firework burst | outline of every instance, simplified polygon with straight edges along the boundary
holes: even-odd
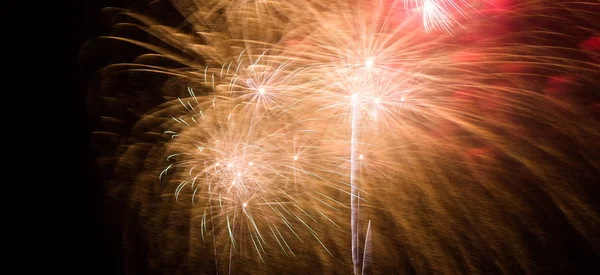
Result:
[[[270,238],[289,256],[295,256],[293,250],[284,236],[301,238],[296,231],[301,230],[296,224],[300,224],[318,240],[317,234],[310,226],[317,221],[312,215],[322,215],[327,218],[323,212],[313,208],[318,195],[307,192],[306,185],[319,189],[320,180],[310,164],[318,155],[318,147],[311,145],[310,131],[298,129],[299,124],[285,121],[290,117],[282,116],[268,120],[255,115],[249,116],[240,106],[249,106],[250,102],[239,104],[226,98],[197,98],[190,89],[191,97],[177,100],[189,114],[172,118],[181,129],[174,129],[164,132],[171,135],[173,140],[167,144],[167,151],[172,153],[166,159],[173,162],[161,172],[159,179],[178,183],[174,195],[178,202],[187,193],[186,199],[195,207],[194,212],[200,214],[198,218],[203,238],[210,230],[214,243],[223,243],[218,239],[226,235],[230,242],[230,254],[241,246],[240,238],[249,238],[253,248],[261,259]],[[227,233],[222,235],[215,228]]]
[[[596,161],[598,126],[585,89],[598,78],[598,26],[591,11],[600,7],[594,2],[504,1],[399,0],[311,1],[172,1],[188,25],[172,28],[147,15],[121,10],[134,21],[117,27],[135,27],[151,35],[151,42],[117,35],[110,37],[149,49],[131,63],[110,66],[106,72],[157,73],[166,77],[158,92],[159,101],[167,101],[153,109],[134,112],[140,118],[126,140],[118,164],[130,168],[139,148],[150,146],[133,181],[131,209],[166,209],[153,220],[152,212],[142,215],[149,224],[160,226],[167,215],[190,215],[177,224],[196,229],[186,241],[189,261],[193,263],[196,249],[211,253],[213,259],[228,262],[229,273],[239,269],[231,264],[237,259],[257,259],[274,267],[257,273],[280,272],[281,254],[309,266],[315,261],[323,262],[322,272],[379,273],[397,269],[415,273],[545,273],[548,261],[535,255],[530,246],[545,246],[558,233],[545,227],[544,217],[556,215],[584,242],[598,240],[599,214],[586,190],[597,190],[570,176],[573,171],[587,170],[586,179],[595,176],[600,167]],[[166,141],[146,140],[149,132],[167,135]],[[371,250],[380,251],[374,259]],[[191,241],[196,236],[204,242]]]

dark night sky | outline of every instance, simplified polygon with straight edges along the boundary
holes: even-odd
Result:
[[[52,79],[59,78],[60,88],[51,89],[59,94],[54,96],[46,95],[44,104],[53,103],[49,109],[50,114],[62,117],[55,126],[43,125],[54,136],[57,130],[63,132],[60,137],[52,138],[54,145],[50,146],[48,172],[61,170],[59,177],[52,179],[53,185],[43,188],[40,197],[44,206],[33,211],[38,218],[26,221],[32,224],[29,229],[35,234],[34,257],[38,257],[41,261],[40,267],[47,273],[74,274],[123,274],[121,263],[121,245],[119,240],[109,233],[116,229],[110,227],[110,220],[106,220],[107,210],[103,203],[105,195],[100,188],[101,183],[93,172],[94,157],[91,153],[89,145],[90,131],[94,128],[89,119],[87,105],[88,87],[95,71],[105,65],[102,60],[81,62],[80,51],[84,42],[94,37],[107,34],[110,30],[110,25],[100,23],[103,18],[100,10],[106,6],[125,7],[132,1],[96,0],[98,1],[72,1],[68,7],[52,7],[59,10],[52,14],[53,21],[60,21],[62,33],[52,38],[57,40],[66,35],[68,43],[61,43],[60,52],[67,50],[68,58],[67,71],[49,71]],[[53,196],[42,195],[46,191]]]

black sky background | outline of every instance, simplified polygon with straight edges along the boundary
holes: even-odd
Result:
[[[95,156],[90,149],[90,133],[94,128],[93,122],[90,118],[87,101],[90,84],[96,71],[109,64],[107,59],[81,59],[81,49],[85,42],[97,36],[109,34],[111,25],[101,23],[106,17],[101,13],[101,9],[107,7],[127,7],[133,1],[119,0],[98,0],[94,1],[72,1],[69,9],[64,11],[64,16],[70,20],[69,62],[71,69],[67,92],[72,95],[62,104],[72,107],[76,106],[77,115],[72,117],[68,126],[71,130],[67,152],[72,155],[70,169],[75,173],[70,177],[66,177],[65,186],[59,190],[65,191],[59,198],[64,198],[59,207],[64,212],[63,229],[57,229],[56,239],[45,239],[50,244],[41,250],[44,266],[52,266],[54,270],[71,274],[124,274],[122,262],[122,245],[119,236],[114,234],[119,230],[111,220],[112,211],[105,204],[106,195],[102,188],[102,181],[95,173]],[[49,223],[58,224],[59,222],[49,217]]]

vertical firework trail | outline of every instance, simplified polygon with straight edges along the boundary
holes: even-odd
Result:
[[[350,201],[351,207],[351,213],[352,249],[352,257],[354,274],[358,274],[359,264],[359,246],[358,240],[359,236],[358,232],[358,216],[359,212],[358,205],[358,190],[356,180],[357,167],[356,160],[356,147],[358,131],[357,125],[359,110],[359,105],[358,96],[355,92],[351,97],[351,158],[350,179],[351,197]]]

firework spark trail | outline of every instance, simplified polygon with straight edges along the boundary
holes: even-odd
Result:
[[[356,147],[358,130],[357,125],[359,105],[357,94],[353,94],[351,98],[352,103],[351,126],[351,159],[350,178],[351,198],[350,202],[351,206],[352,253],[352,258],[354,269],[354,274],[359,274],[358,269],[360,268],[359,263],[359,246],[358,239],[359,235],[358,226],[358,190],[356,180],[357,166]]]
[[[506,30],[503,20],[560,20],[550,12],[566,12],[591,22],[593,2],[582,8],[567,8],[569,3],[545,6],[543,1],[525,1],[503,13],[501,8],[490,11],[476,10],[468,2],[432,0],[404,1],[409,10],[398,8],[395,1],[367,1],[334,1],[326,4],[308,1],[211,1],[207,4],[176,0],[175,5],[193,26],[192,34],[162,25],[150,17],[127,11],[137,22],[119,26],[134,26],[159,39],[162,46],[122,37],[115,38],[150,49],[152,53],[139,57],[134,64],[114,65],[111,69],[164,74],[180,85],[161,88],[167,102],[141,117],[131,138],[146,138],[145,128],[156,127],[171,138],[168,143],[147,142],[157,147],[143,167],[161,167],[159,173],[145,171],[135,184],[136,192],[147,195],[140,208],[163,208],[176,218],[182,213],[150,201],[151,192],[164,193],[163,187],[143,187],[145,176],[149,185],[158,174],[178,204],[192,203],[190,224],[199,224],[201,229],[193,234],[213,241],[215,267],[229,261],[228,272],[237,270],[232,261],[250,249],[258,262],[273,259],[270,245],[289,257],[300,259],[304,245],[295,238],[313,236],[317,245],[333,255],[351,250],[352,273],[365,273],[370,247],[389,251],[389,236],[378,233],[371,243],[371,234],[390,231],[402,238],[404,256],[377,252],[383,259],[405,258],[417,273],[483,273],[487,271],[541,273],[510,217],[543,243],[548,241],[535,201],[551,205],[588,241],[598,236],[589,230],[600,220],[588,197],[564,179],[578,157],[549,140],[547,136],[572,137],[574,144],[593,150],[594,146],[583,137],[598,137],[596,124],[579,105],[565,101],[565,85],[595,79],[598,63],[569,55],[599,57],[589,41],[582,50],[548,44],[552,37],[572,38],[555,29],[532,28],[521,31]],[[388,215],[389,227],[375,219],[367,228],[361,261],[359,205],[361,217]],[[350,235],[321,234],[331,225],[340,229],[350,219]],[[202,244],[189,240],[189,259]],[[160,65],[158,59],[168,59],[180,65],[171,67]],[[519,190],[533,190],[544,198],[533,198]],[[594,153],[580,153],[593,166]],[[436,29],[453,34],[423,34],[422,28],[431,33]],[[170,162],[163,168],[154,156],[165,158]],[[130,160],[127,151],[120,160],[125,168]],[[423,13],[420,18],[410,15],[412,7]],[[479,266],[476,261],[495,262],[492,266]],[[580,33],[594,32],[594,28],[579,28]],[[515,189],[520,182],[513,177],[530,183]],[[382,259],[373,267],[390,265]],[[191,85],[200,87],[181,95]],[[145,142],[128,147],[133,152]],[[349,217],[345,216],[349,197]],[[343,244],[351,239],[350,249]],[[474,260],[470,253],[483,257]]]

